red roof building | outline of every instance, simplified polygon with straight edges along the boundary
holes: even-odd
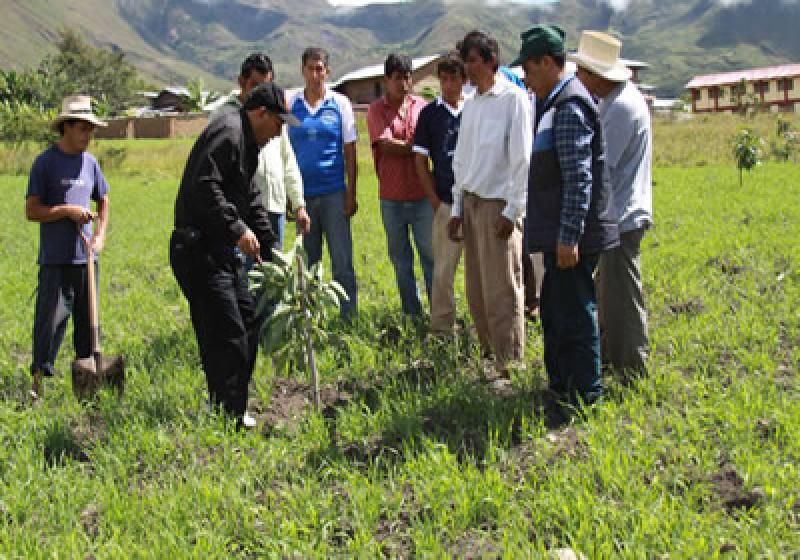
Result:
[[[755,103],[773,111],[800,112],[800,63],[699,76],[694,77],[685,87],[692,93],[692,111],[697,113],[708,112],[731,112],[739,110],[743,105]]]

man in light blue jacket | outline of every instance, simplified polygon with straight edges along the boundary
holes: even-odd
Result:
[[[610,173],[614,209],[618,220],[621,245],[600,256],[597,274],[598,306],[601,334],[602,362],[624,380],[645,374],[649,347],[646,310],[642,288],[640,265],[640,245],[645,232],[652,224],[652,182],[651,177],[652,137],[650,113],[644,98],[630,78],[630,71],[619,60],[620,42],[606,33],[585,30],[581,38],[579,50],[571,56],[578,67],[577,76],[591,93],[601,99],[598,112],[606,142],[606,163]]]

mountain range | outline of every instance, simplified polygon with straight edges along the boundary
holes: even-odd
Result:
[[[609,30],[623,41],[623,56],[651,64],[641,77],[662,96],[678,95],[691,75],[800,61],[800,0],[421,0],[340,8],[321,0],[0,0],[0,68],[21,68],[34,65],[53,49],[59,28],[75,28],[94,44],[123,51],[148,79],[160,85],[179,85],[199,76],[208,87],[225,91],[232,86],[241,60],[252,50],[267,52],[275,61],[277,81],[287,87],[301,84],[300,54],[307,45],[323,46],[330,51],[333,78],[358,67],[380,63],[390,51],[400,51],[415,56],[446,52],[470,29],[484,29],[493,33],[501,45],[501,62],[511,60],[519,46],[519,34],[535,22],[557,23],[567,30],[569,46],[576,47],[581,29]]]

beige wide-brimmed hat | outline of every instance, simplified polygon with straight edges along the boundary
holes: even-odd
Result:
[[[91,123],[96,126],[104,127],[108,125],[94,114],[91,103],[91,97],[87,95],[73,95],[65,98],[62,103],[61,111],[52,124],[52,128],[56,131],[61,122],[72,119],[82,120]]]
[[[613,82],[623,82],[629,80],[632,74],[629,68],[620,62],[619,56],[621,48],[621,42],[608,34],[596,31],[584,31],[581,36],[578,51],[568,55],[568,59],[574,61],[579,67],[583,67],[593,73]]]

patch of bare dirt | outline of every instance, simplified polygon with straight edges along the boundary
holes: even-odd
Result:
[[[575,460],[584,458],[588,452],[587,444],[580,438],[580,435],[574,427],[568,427],[560,430],[552,431],[545,436],[546,441],[552,445],[552,452],[548,462],[552,464],[561,459]]]
[[[462,534],[454,544],[451,549],[452,556],[456,558],[473,559],[485,559],[502,558],[503,554],[502,549],[490,541],[485,534],[475,530],[468,530]]]
[[[738,275],[751,269],[749,266],[739,264],[727,257],[714,257],[707,260],[706,266],[717,268],[721,270],[724,274],[731,275]]]
[[[263,420],[267,434],[277,428],[283,428],[297,421],[312,408],[312,389],[310,384],[291,378],[274,378],[272,392],[269,404],[266,408],[255,407],[256,416]],[[321,408],[326,416],[332,414],[332,409],[346,405],[352,397],[350,393],[333,386],[325,386],[320,388],[320,394]]]
[[[700,297],[673,303],[668,305],[668,310],[673,314],[698,315],[706,311],[706,307],[704,302]]]
[[[80,513],[80,520],[81,526],[88,537],[93,540],[97,538],[99,531],[100,513],[94,504],[90,504]]]
[[[732,514],[742,510],[749,510],[759,505],[765,498],[764,492],[757,488],[749,491],[745,489],[743,479],[733,467],[729,465],[723,465],[722,469],[711,477],[712,482],[716,495],[728,513]]]

